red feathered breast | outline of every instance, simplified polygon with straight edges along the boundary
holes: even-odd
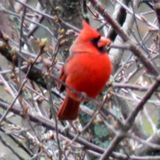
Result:
[[[78,91],[83,92],[84,92],[89,96],[94,98],[95,97],[100,93],[104,86],[107,81],[108,80],[112,70],[112,68],[110,60],[107,54],[101,54],[97,52],[94,52],[94,54],[88,52],[86,53],[76,53],[72,58],[66,65],[65,68],[66,76],[67,76],[66,80],[66,84],[71,87]],[[75,95],[68,90],[69,94],[70,94],[75,97]]]

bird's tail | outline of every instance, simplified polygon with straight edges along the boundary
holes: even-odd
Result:
[[[66,96],[66,99],[65,97],[64,101],[61,106],[57,114],[57,115],[60,121],[61,120],[74,120],[78,117],[79,109],[80,102],[73,99],[73,98]]]

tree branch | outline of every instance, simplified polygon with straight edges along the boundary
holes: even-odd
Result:
[[[159,73],[159,71],[151,61],[146,57],[144,52],[137,46],[136,45],[133,41],[130,40],[130,38],[127,33],[125,33],[117,22],[112,19],[112,18],[107,12],[102,5],[98,0],[90,0],[90,1],[92,4],[97,10],[104,18],[115,30],[120,37],[122,38],[124,42],[126,42],[130,45],[130,49],[137,58],[138,56],[138,60],[142,61],[141,62],[146,68],[150,73],[151,74],[155,75],[156,77]]]

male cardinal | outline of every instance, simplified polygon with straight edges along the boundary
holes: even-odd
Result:
[[[88,96],[94,98],[101,92],[109,78],[111,74],[112,70],[112,65],[110,60],[109,57],[105,51],[104,47],[112,42],[109,39],[102,37],[98,31],[93,28],[85,21],[83,21],[83,28],[73,44],[72,45],[70,49],[71,54],[67,60],[61,71],[60,80],[64,82],[68,86],[66,89],[66,96],[57,114],[60,121],[61,120],[73,120],[77,118],[78,116],[79,110],[79,106],[82,100],[82,98],[76,93],[72,90],[75,90],[81,93],[85,93]],[[62,85],[60,89],[61,91],[65,89],[65,85]]]

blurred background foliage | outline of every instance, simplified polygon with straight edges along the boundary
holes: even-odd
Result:
[[[17,105],[21,112],[9,112],[5,118],[0,120],[0,159],[11,159],[15,160],[32,159],[86,159],[84,160],[98,159],[102,152],[100,152],[111,144],[114,137],[121,129],[121,123],[124,123],[128,116],[143,98],[144,94],[148,91],[150,86],[154,83],[156,79],[142,64],[136,56],[132,53],[127,45],[109,24],[105,20],[95,8],[90,1],[65,0],[37,0],[33,1],[29,0],[0,0],[0,7],[0,70],[0,102],[0,117],[2,118],[6,111],[3,105],[4,101],[7,106],[11,106],[12,102],[17,99],[10,111]],[[69,54],[69,49],[81,27],[81,21],[85,14],[84,2],[87,4],[87,14],[92,25],[96,28],[100,29],[100,32],[112,40],[112,44],[109,50],[109,55],[112,60],[114,70],[110,81],[106,86],[102,94],[95,100],[89,102],[85,102],[81,107],[81,112],[79,118],[72,123],[56,121],[55,114],[64,97],[64,93],[59,93],[56,86],[59,73],[61,68]],[[146,57],[159,69],[160,61],[159,33],[157,13],[153,2],[137,0],[133,1],[127,0],[101,0],[102,5],[106,10],[128,35],[130,39],[144,52]],[[121,154],[125,157],[139,156],[143,155],[158,159],[160,145],[157,137],[159,132],[160,114],[159,107],[160,103],[159,98],[160,97],[158,87],[153,96],[148,101],[137,117],[135,122],[131,129],[125,136],[127,137],[117,146],[115,151]],[[30,114],[37,119],[37,122],[32,122]],[[33,61],[40,53],[40,55],[34,64]],[[97,149],[93,150],[92,145],[96,145]],[[51,130],[50,121],[54,124]],[[32,63],[33,65],[28,73],[27,72]],[[91,148],[86,146],[89,142]],[[20,88],[19,97],[17,95]],[[80,136],[81,140],[77,140]],[[24,82],[24,87],[21,86]],[[111,159],[114,159],[113,154]]]

